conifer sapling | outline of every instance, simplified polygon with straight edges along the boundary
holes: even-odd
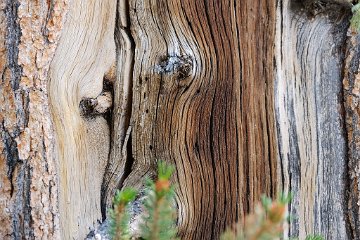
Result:
[[[129,226],[130,215],[129,214],[129,203],[134,200],[137,194],[137,191],[131,188],[126,188],[121,191],[117,191],[113,201],[114,208],[109,210],[110,220],[110,234],[113,240],[125,240],[130,239]]]

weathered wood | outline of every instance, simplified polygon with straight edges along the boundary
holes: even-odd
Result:
[[[346,204],[347,178],[346,136],[344,126],[344,120],[342,92],[342,77],[344,53],[343,48],[345,42],[347,29],[349,8],[341,5],[330,5],[322,9],[315,9],[318,15],[314,16],[314,10],[299,2],[283,0],[278,9],[277,38],[277,78],[275,87],[276,95],[275,100],[280,160],[279,181],[283,188],[294,193],[294,198],[289,210],[291,215],[296,216],[291,224],[287,235],[304,239],[307,234],[321,234],[326,239],[351,239],[347,227],[347,209]]]
[[[134,43],[130,33],[129,11],[128,1],[122,0],[118,0],[117,12],[118,16],[116,24],[115,37],[117,47],[116,66],[115,74],[116,78],[113,84],[114,98],[114,106],[112,112],[111,137],[111,150],[102,185],[102,208],[103,216],[106,216],[106,208],[112,207],[112,200],[116,190],[122,188],[123,182],[131,169],[132,161],[131,151],[128,153],[129,148],[131,149],[131,141],[129,141],[131,131],[130,122],[132,103],[133,81],[134,49]]]
[[[180,236],[184,239],[216,239],[225,228],[236,221],[243,221],[245,214],[253,209],[261,194],[273,196],[282,189],[296,193],[288,212],[297,216],[284,235],[301,237],[313,233],[321,234],[327,239],[359,239],[358,126],[358,85],[359,51],[358,37],[351,36],[345,45],[350,5],[346,0],[323,1],[311,0],[117,0],[76,1],[58,0],[51,1],[2,0],[0,6],[0,187],[0,239],[40,238],[49,239],[82,239],[105,217],[115,190],[124,186],[143,187],[145,176],[154,177],[156,160],[164,160],[176,166],[176,174],[172,180],[175,184]],[[346,139],[342,90],[343,77],[347,133]]]
[[[113,0],[105,0],[85,1],[72,1],[71,5],[51,67],[49,92],[53,118],[56,132],[56,154],[59,170],[59,205],[62,239],[82,239],[102,220],[101,209],[101,186],[108,158],[110,146],[110,136],[108,123],[101,112],[105,112],[106,106],[110,106],[103,94],[103,83],[106,72],[111,71],[111,67],[115,60],[115,45],[114,36],[116,9],[117,2]]]
[[[244,214],[251,210],[261,194],[275,195],[276,191],[277,167],[273,102],[274,58],[274,38],[276,1],[188,1],[184,0],[164,1],[135,1],[130,1],[129,8],[131,34],[135,44],[135,55],[133,79],[132,134],[132,151],[134,162],[131,172],[123,184],[132,186],[141,183],[144,175],[152,175],[156,159],[163,160],[176,165],[176,175],[173,179],[176,185],[177,202],[179,209],[180,236],[185,239],[216,239],[225,227],[244,217]]]

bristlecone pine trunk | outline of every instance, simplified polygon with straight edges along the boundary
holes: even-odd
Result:
[[[351,3],[343,0],[126,0],[0,0],[0,239],[83,239],[104,220],[116,189],[131,186],[141,189],[145,178],[154,176],[157,159],[175,165],[176,171],[172,180],[175,185],[179,232],[181,239],[218,239],[223,230],[252,211],[262,194],[274,197],[279,191],[294,192],[294,198],[288,210],[295,219],[285,228],[284,237],[299,236],[301,240],[308,234],[321,234],[326,239],[360,239],[360,37],[349,26]]]

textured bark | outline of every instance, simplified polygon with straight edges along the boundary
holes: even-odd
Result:
[[[16,1],[10,0],[0,2],[0,50],[1,54],[0,71],[2,78],[0,84],[0,182],[0,225],[0,239],[59,239],[58,190],[58,178],[54,153],[54,135],[50,117],[47,92],[49,67],[55,51],[67,8],[67,1],[38,2],[23,0]]]
[[[116,190],[128,185],[142,189],[145,177],[154,177],[156,161],[163,160],[176,166],[176,172],[172,180],[175,185],[178,214],[179,234],[182,239],[217,239],[226,226],[244,220],[244,215],[253,210],[262,193],[274,197],[278,191],[293,191],[294,199],[288,210],[295,218],[284,233],[285,237],[300,236],[301,240],[308,234],[321,234],[327,239],[359,239],[359,121],[358,106],[359,37],[352,32],[346,37],[351,7],[348,1],[288,0],[75,0],[32,1],[27,0],[1,0],[0,5],[0,191],[0,239],[82,239],[104,219]]]

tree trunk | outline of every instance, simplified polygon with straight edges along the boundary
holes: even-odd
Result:
[[[132,185],[137,182],[141,182],[142,175],[153,173],[155,159],[165,160],[175,165],[177,170],[174,180],[178,183],[176,188],[179,213],[180,235],[185,239],[216,239],[225,227],[240,219],[251,209],[262,194],[273,195],[276,191],[276,179],[277,169],[273,99],[274,69],[265,66],[274,66],[275,1],[246,1],[239,3],[235,1],[130,1],[129,9],[131,34],[134,39],[135,53],[133,76],[132,138],[134,163],[131,172],[125,181],[125,185]]]
[[[273,197],[280,191],[295,193],[288,210],[295,218],[284,233],[285,237],[298,236],[303,240],[307,234],[321,234],[327,239],[359,239],[359,151],[358,71],[360,58],[358,36],[349,29],[350,5],[347,1],[253,0],[109,0],[79,1],[57,0],[50,1],[2,0],[0,4],[0,70],[2,78],[0,85],[0,209],[0,239],[82,239],[105,218],[116,189],[132,186],[143,190],[144,179],[155,175],[156,161],[163,160],[174,165],[177,170],[172,180],[175,185],[178,214],[179,234],[182,239],[218,239],[223,230],[252,211],[263,193]]]

